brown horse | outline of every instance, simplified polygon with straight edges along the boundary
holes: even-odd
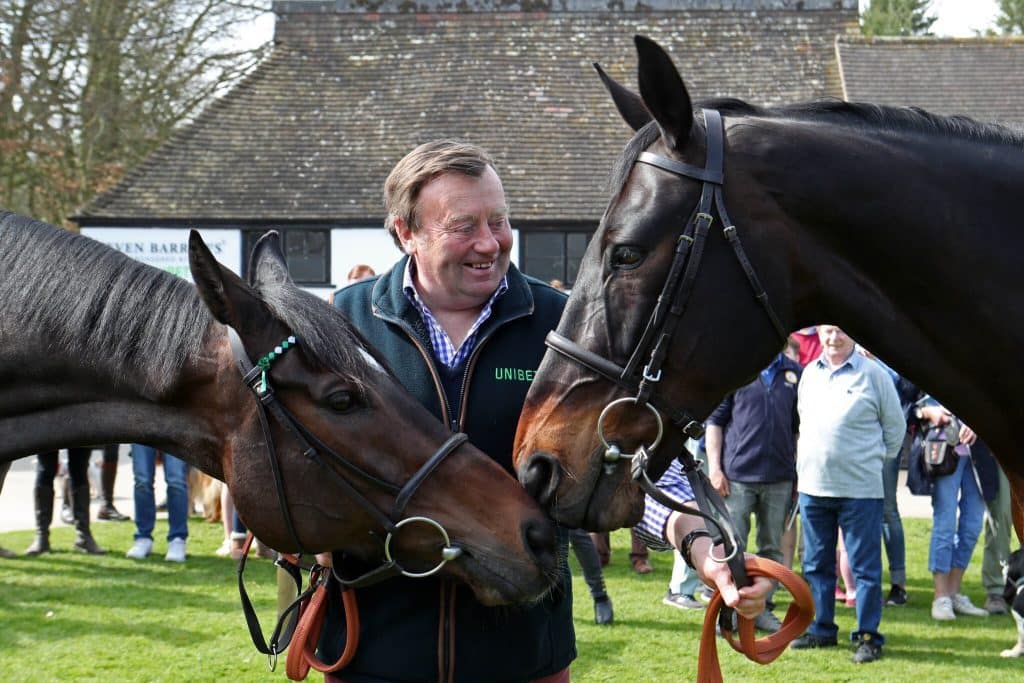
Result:
[[[837,323],[902,374],[930,392],[974,428],[993,449],[1012,484],[1017,533],[1024,531],[1024,460],[1017,453],[1024,409],[1013,361],[1024,346],[1024,303],[1019,273],[1024,244],[1018,203],[1024,195],[1024,137],[1001,127],[919,111],[831,101],[766,110],[735,100],[705,101],[696,117],[686,87],[667,54],[651,41],[638,37],[640,97],[605,77],[619,111],[636,132],[616,164],[611,202],[586,254],[559,328],[531,386],[518,432],[515,459],[521,482],[563,524],[603,530],[635,523],[644,502],[626,467],[608,467],[595,432],[599,411],[615,398],[638,396],[644,366],[663,352],[660,377],[650,372],[645,402],[617,404],[601,425],[608,441],[626,453],[653,442],[655,417],[648,404],[682,428],[691,416],[707,416],[727,392],[750,381],[778,352],[786,331],[822,322]],[[655,475],[679,451],[680,431],[672,428],[651,459]]]
[[[553,526],[513,478],[473,446],[457,440],[405,391],[337,309],[296,287],[289,277],[275,232],[255,246],[248,284],[218,264],[195,232],[189,244],[190,259],[195,285],[135,261],[92,240],[5,211],[0,218],[0,458],[10,460],[48,449],[104,443],[139,442],[171,452],[230,486],[238,511],[252,531],[269,545],[282,551],[343,549],[370,563],[382,562],[387,527],[411,515],[431,519],[448,533],[450,544],[432,523],[412,523],[397,531],[388,551],[406,568],[438,566],[445,545],[462,553],[443,563],[442,573],[469,583],[484,604],[531,600],[548,589],[555,565],[556,544]],[[256,394],[239,374],[238,354],[265,359],[268,392]],[[228,330],[235,330],[245,349],[232,350]],[[251,385],[258,390],[264,379],[258,373]]]

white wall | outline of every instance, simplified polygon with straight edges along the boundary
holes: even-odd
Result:
[[[340,287],[344,286],[347,274],[353,266],[361,263],[371,266],[377,274],[383,274],[403,255],[383,226],[372,228],[361,228],[335,229],[331,231],[331,282]],[[513,230],[514,241],[511,257],[512,262],[518,265],[518,230]]]
[[[135,259],[188,280],[192,281],[188,263],[188,249],[189,229],[148,228],[138,227],[87,227],[80,230],[81,234],[101,242]],[[241,231],[230,229],[203,229],[200,233],[204,241],[218,261],[233,272],[241,273]]]

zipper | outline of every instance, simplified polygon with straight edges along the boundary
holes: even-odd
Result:
[[[458,430],[452,428],[455,424],[450,416],[451,410],[440,377],[435,368],[433,358],[429,351],[422,343],[411,326],[402,319],[394,316],[386,316],[374,305],[372,309],[373,314],[381,319],[394,324],[404,331],[419,351],[434,382],[435,388],[439,398],[443,421],[453,433]]]
[[[460,409],[458,419],[458,424],[460,428],[465,422],[467,407],[466,397],[468,394],[468,389],[472,372],[479,357],[482,348],[486,342],[492,338],[497,330],[501,327],[516,320],[526,317],[533,313],[533,306],[531,303],[530,309],[521,314],[510,318],[496,325],[490,330],[488,334],[478,339],[468,361],[461,385],[460,400]]]
[[[493,337],[497,330],[509,323],[532,314],[534,310],[532,303],[527,311],[497,323],[488,333],[477,340],[468,360],[461,384],[459,414],[457,420],[452,416],[448,399],[439,375],[435,369],[433,357],[422,343],[410,325],[403,319],[392,316],[386,316],[373,304],[371,309],[374,315],[381,319],[395,324],[406,333],[420,352],[433,379],[440,399],[443,419],[453,433],[459,431],[465,422],[467,407],[466,398],[471,375],[484,344]],[[454,679],[454,636],[453,632],[456,591],[454,586],[442,578],[440,582],[441,612],[441,651],[439,665],[439,683],[451,683]]]

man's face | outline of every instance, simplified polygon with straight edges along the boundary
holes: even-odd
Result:
[[[414,233],[400,220],[395,226],[404,250],[416,260],[416,287],[432,310],[461,310],[481,307],[493,293],[508,270],[513,239],[503,187],[495,171],[489,166],[479,178],[456,172],[445,173],[428,182],[420,192],[417,208],[419,230]]]
[[[825,352],[831,360],[844,360],[850,356],[854,350],[855,344],[854,340],[850,337],[840,328],[834,325],[819,325],[817,328],[819,338]]]

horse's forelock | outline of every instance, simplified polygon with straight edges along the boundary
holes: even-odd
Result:
[[[260,291],[260,295],[272,314],[282,322],[297,338],[300,346],[310,359],[358,386],[366,385],[367,361],[360,352],[361,348],[369,352],[383,367],[388,367],[374,348],[370,347],[342,313],[316,296],[293,285],[283,285],[268,291]]]

